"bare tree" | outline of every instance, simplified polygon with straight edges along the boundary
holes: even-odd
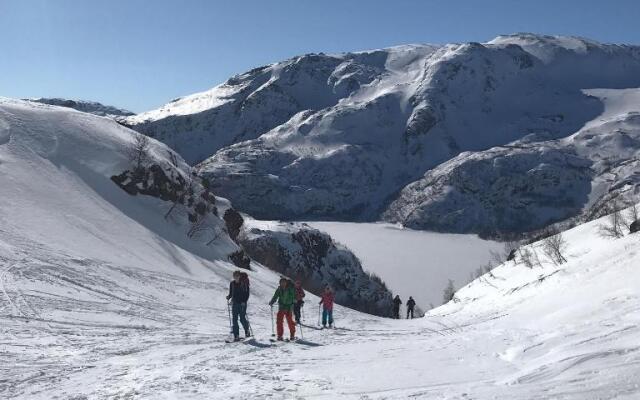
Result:
[[[172,201],[172,206],[170,208],[164,216],[164,219],[167,220],[177,205],[178,203],[178,201],[174,201],[173,203]]]
[[[599,226],[599,232],[603,237],[619,238],[624,236],[623,229],[625,222],[623,217],[620,211],[617,206],[617,202],[614,202],[614,208],[613,213],[609,214],[606,219],[606,222]]]
[[[450,279],[449,279],[447,285],[444,290],[443,297],[443,304],[445,304],[452,300],[454,298],[455,292],[454,282]]]
[[[542,267],[542,264],[539,258],[538,253],[535,248],[535,247],[532,246],[531,248],[532,252],[533,260],[535,266]]]
[[[492,278],[494,278],[492,271],[493,267],[492,263],[490,262],[489,262],[482,267],[484,270],[485,274],[487,274]]]
[[[206,246],[208,246],[215,242],[218,239],[226,232],[226,229],[221,227],[216,228],[218,229],[212,229],[213,233],[213,235],[211,239],[206,243]]]
[[[559,265],[565,263],[567,261],[563,254],[566,249],[567,244],[566,243],[561,232],[559,232],[546,237],[543,241],[543,251],[551,260],[555,265]]]
[[[503,249],[497,251],[493,250],[490,251],[491,262],[497,265],[504,263],[505,261],[512,260],[515,253],[519,245],[517,241],[508,241],[503,243]]]
[[[139,173],[148,160],[149,158],[148,149],[149,151],[149,137],[143,134],[136,134],[133,144],[129,148],[127,153],[129,160],[133,163],[135,172]]]
[[[201,233],[210,229],[210,228],[206,222],[206,218],[202,216],[202,217],[195,213],[195,218],[192,223],[187,233],[188,238],[192,238]]]
[[[639,211],[637,206],[634,202],[628,210],[627,213],[628,224],[630,224],[634,222],[639,220]]]
[[[521,260],[527,268],[532,269],[534,266],[533,256],[533,252],[527,247],[522,246],[518,251],[518,254]]]

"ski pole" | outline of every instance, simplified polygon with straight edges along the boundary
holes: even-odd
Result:
[[[304,306],[304,302],[303,305],[301,307],[301,320],[304,321],[305,319]]]
[[[232,320],[231,313],[231,309],[230,302],[227,302],[228,315],[229,317],[230,332],[233,333]]]
[[[321,324],[321,305],[319,305],[318,308],[319,312],[318,313],[318,326],[322,325]]]
[[[273,305],[271,305],[271,324],[272,332],[271,336],[275,336],[274,324],[273,311]]]
[[[300,331],[301,339],[304,339],[303,331],[302,326],[302,324],[299,324],[298,326]]]
[[[247,315],[247,311],[246,313],[247,306],[245,304],[245,319],[247,322],[249,328],[249,332],[251,337],[255,337],[252,328],[252,326]]]

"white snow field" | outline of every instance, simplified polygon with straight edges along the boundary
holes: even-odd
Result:
[[[539,252],[542,265],[531,269],[509,262],[459,291],[455,301],[432,311],[425,318],[399,321],[384,319],[336,307],[337,330],[318,330],[315,326],[317,308],[311,295],[307,303],[303,342],[270,345],[271,320],[267,303],[278,276],[258,266],[250,274],[252,289],[249,315],[256,338],[246,343],[224,344],[229,328],[224,296],[233,267],[222,259],[235,245],[226,239],[209,247],[187,240],[182,226],[165,222],[161,215],[167,206],[156,200],[124,193],[107,178],[127,165],[122,152],[134,133],[107,119],[56,107],[0,99],[0,399],[337,399],[635,399],[640,397],[640,273],[640,235],[628,235],[616,241],[598,236],[598,220],[566,232],[568,263],[555,267]],[[167,148],[153,141],[154,159],[160,162]]]
[[[444,289],[450,278],[458,288],[470,281],[470,274],[475,273],[476,269],[487,264],[492,259],[491,251],[501,251],[503,247],[502,243],[480,239],[477,235],[445,234],[408,229],[396,224],[382,223],[363,223],[314,221],[305,223],[315,228],[329,233],[334,239],[348,247],[361,261],[365,270],[376,274],[383,280],[394,294],[399,294],[405,305],[410,295],[424,311],[429,309],[431,304],[438,307],[442,302]]]

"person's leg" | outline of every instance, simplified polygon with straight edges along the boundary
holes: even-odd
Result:
[[[328,318],[329,326],[332,327],[333,325],[333,309],[329,310],[328,311]]]
[[[277,336],[280,340],[282,338],[284,329],[283,324],[284,317],[285,313],[285,311],[279,310],[277,314]]]
[[[300,324],[300,302],[298,301],[297,300],[294,304],[294,314],[296,323]]]
[[[235,338],[239,337],[239,331],[238,318],[240,310],[239,304],[233,303],[232,306],[232,322],[233,320],[232,330],[234,337]]]
[[[243,327],[245,332],[245,337],[250,336],[249,325],[249,324],[246,318],[247,305],[245,303],[239,305],[239,315],[240,321]]]
[[[328,316],[328,312],[326,308],[323,308],[322,315],[322,323],[323,327],[326,327]]]
[[[290,333],[290,338],[293,339],[295,338],[295,332],[296,332],[294,320],[293,315],[291,311],[287,311],[285,315],[286,316],[289,329]]]

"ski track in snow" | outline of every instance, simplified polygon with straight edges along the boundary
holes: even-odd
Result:
[[[386,320],[340,308],[336,309],[337,330],[311,329],[316,323],[311,300],[303,333],[305,341],[319,346],[293,343],[270,344],[270,322],[267,305],[251,304],[249,316],[258,337],[250,343],[224,343],[228,330],[226,310],[206,302],[190,306],[180,299],[215,296],[207,283],[140,270],[127,271],[99,260],[78,260],[32,248],[20,260],[3,257],[1,318],[3,327],[0,390],[2,398],[65,399],[149,398],[344,398],[363,399],[448,398],[607,399],[626,394],[640,394],[637,377],[640,370],[638,295],[621,298],[613,295],[603,307],[615,311],[605,320],[586,320],[572,331],[523,328],[509,320],[509,313],[481,312],[472,314],[446,306],[423,319],[396,321]],[[92,321],[91,313],[112,314],[103,321]],[[142,291],[124,289],[134,282],[148,287]]]

